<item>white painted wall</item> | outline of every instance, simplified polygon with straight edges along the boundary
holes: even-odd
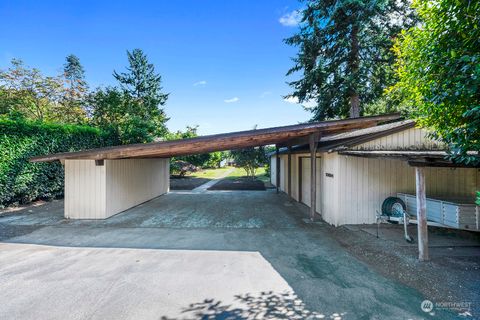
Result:
[[[120,160],[105,160],[103,166],[97,166],[94,160],[65,160],[65,217],[75,219],[104,219],[163,194],[168,192],[169,186],[169,159],[122,159]]]

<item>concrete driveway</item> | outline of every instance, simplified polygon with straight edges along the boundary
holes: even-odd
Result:
[[[307,208],[271,191],[236,192],[179,192],[167,194],[104,221],[72,221],[63,219],[62,202],[56,201],[33,209],[0,216],[0,319],[266,319],[301,319],[314,318],[357,319],[451,319],[453,315],[437,313],[433,315],[423,312],[420,307],[423,297],[416,291],[376,274],[345,251],[329,234],[331,227],[324,223],[306,223]]]

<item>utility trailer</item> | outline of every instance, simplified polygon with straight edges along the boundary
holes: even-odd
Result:
[[[429,198],[427,198],[426,206],[428,226],[429,225],[476,231],[480,231],[480,210],[478,206],[462,199],[454,199],[444,200]],[[397,197],[401,199],[405,204],[407,214],[415,219],[417,210],[416,196],[414,195],[402,193],[397,193]],[[416,223],[416,220],[410,220],[411,223]]]

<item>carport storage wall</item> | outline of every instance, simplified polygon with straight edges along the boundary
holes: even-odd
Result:
[[[376,222],[376,211],[380,210],[383,200],[389,196],[395,196],[398,192],[415,194],[415,177],[414,168],[409,166],[406,162],[398,160],[365,158],[341,155],[336,152],[319,152],[316,157],[321,157],[321,164],[317,172],[317,212],[321,213],[324,220],[333,225],[337,226],[347,224],[370,224]],[[425,168],[426,188],[427,197],[462,198],[474,202],[476,190],[480,190],[480,169],[468,168]],[[370,141],[354,147],[351,149],[376,150],[394,150],[411,149],[434,150],[442,146],[428,139],[424,130],[412,128]],[[298,193],[298,184],[302,182],[299,173],[299,160],[304,157],[309,159],[310,155],[306,154],[292,154],[292,198],[300,202],[301,197]],[[281,184],[280,189],[286,193],[288,189],[282,187],[288,185],[286,166],[281,166],[280,171]],[[275,156],[271,156],[272,174],[271,182],[275,185]],[[287,163],[287,154],[281,154],[282,163]],[[302,190],[302,193],[307,193],[311,190]]]
[[[168,192],[169,184],[169,159],[136,159],[106,160],[97,163],[93,160],[67,160],[65,162],[65,217],[75,219],[104,219]]]

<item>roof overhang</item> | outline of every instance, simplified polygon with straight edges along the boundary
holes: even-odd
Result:
[[[391,114],[340,120],[326,121],[254,130],[235,132],[186,139],[140,144],[135,144],[93,149],[84,151],[53,154],[31,158],[31,162],[46,162],[69,159],[91,159],[95,160],[110,159],[141,158],[163,158],[228,150],[257,146],[286,143],[316,133],[323,135],[331,135],[374,126],[384,122],[398,120],[401,116],[397,113]]]
[[[480,168],[480,161],[476,164],[472,164],[456,163],[450,160],[446,151],[415,150],[348,150],[344,151],[340,151],[339,154],[349,156],[372,158],[381,158],[394,159],[408,162],[409,166],[420,167],[441,167],[464,168]],[[480,157],[479,153],[472,152],[468,152],[469,155],[477,156]]]
[[[317,151],[322,152],[335,152],[347,150],[351,147],[376,139],[383,137],[415,127],[416,123],[412,120],[404,120],[382,125],[367,127],[369,128],[359,129],[342,133],[331,135],[322,136],[317,145]],[[309,152],[308,138],[303,137],[301,138],[293,139],[285,143],[277,145],[281,148],[279,153],[284,154],[289,152],[298,154],[301,153]]]

